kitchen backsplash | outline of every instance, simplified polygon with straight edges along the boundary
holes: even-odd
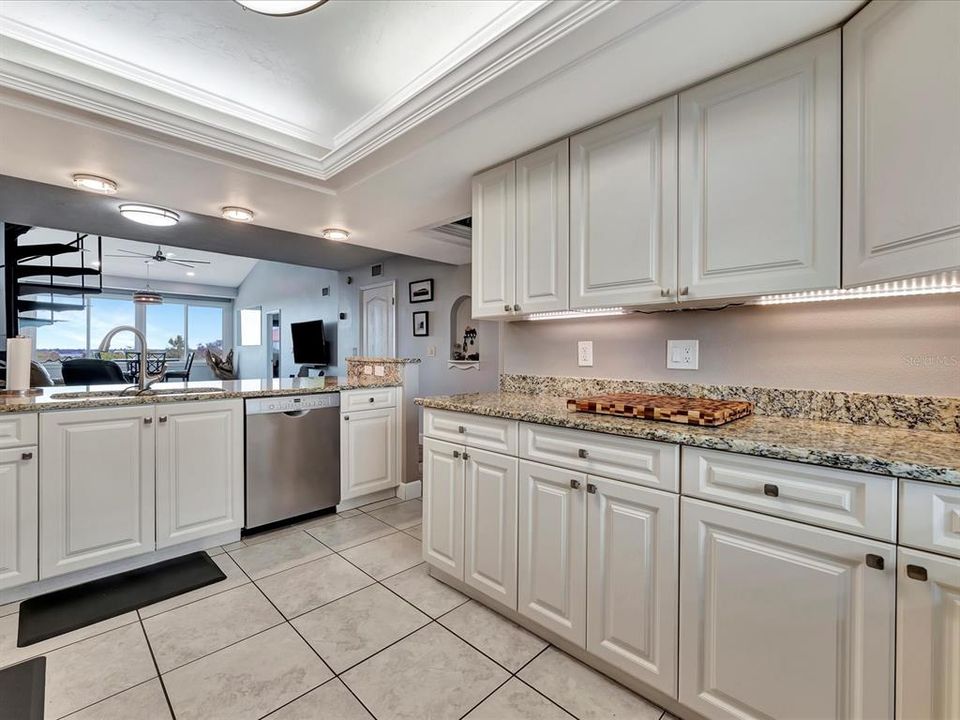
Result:
[[[960,398],[775,388],[740,385],[715,385],[618,379],[567,377],[513,374],[501,374],[500,391],[527,394],[551,395],[570,398],[612,392],[627,392],[745,400],[753,402],[755,414],[763,415],[946,432],[960,432]]]

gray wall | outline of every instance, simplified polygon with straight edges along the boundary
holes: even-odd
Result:
[[[370,265],[340,273],[340,311],[347,313],[347,320],[340,323],[340,359],[344,368],[343,358],[356,353],[359,348],[359,296],[361,287],[379,282],[395,280],[398,306],[397,319],[397,349],[399,357],[417,357],[422,359],[420,371],[420,395],[428,395],[488,391],[497,389],[499,374],[499,328],[496,322],[478,322],[477,326],[481,347],[480,370],[448,368],[451,346],[450,312],[453,304],[460,296],[470,294],[470,265],[454,266],[414,258],[397,256],[383,261],[383,275],[372,278]],[[409,304],[409,282],[428,278],[434,279],[434,301],[427,303]],[[430,336],[414,337],[412,333],[412,313],[421,310],[429,311]],[[431,347],[436,348],[436,355],[432,357],[427,353]],[[346,282],[348,276],[352,278],[352,284]]]
[[[505,323],[502,338],[503,372],[514,373],[766,386],[773,387],[951,396],[960,396],[960,295],[942,295],[730,308],[719,311],[667,312],[580,320]],[[666,370],[666,339],[699,339],[700,370]],[[577,367],[576,341],[594,341],[594,367]]]
[[[281,313],[281,377],[296,375],[300,366],[294,362],[290,334],[290,323],[320,319],[324,321],[327,337],[333,344],[331,359],[335,361],[337,354],[337,302],[338,272],[261,260],[251,271],[238,289],[234,307],[234,336],[241,378],[267,377],[267,346],[266,326],[262,323],[261,342],[259,346],[241,347],[237,319],[241,308],[260,307],[264,313],[279,309]],[[327,369],[327,375],[345,374],[345,367],[332,366]],[[330,287],[330,294],[324,298],[321,290],[325,287]]]

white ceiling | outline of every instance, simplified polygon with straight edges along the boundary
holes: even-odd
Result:
[[[423,229],[470,213],[469,176],[480,170],[609,117],[685,87],[839,24],[862,4],[861,0],[574,1],[512,3],[331,1],[312,12],[292,18],[268,18],[240,12],[234,2],[67,2],[79,19],[72,24],[45,9],[56,2],[7,2],[0,3],[0,173],[65,187],[73,172],[93,172],[118,180],[122,198],[157,203],[188,212],[217,217],[221,205],[236,204],[256,210],[255,224],[313,236],[329,225],[349,228],[351,244],[455,263],[469,262],[469,247],[437,238]],[[151,82],[161,72],[183,86],[210,82],[236,51],[236,66],[259,79],[228,87],[213,110],[210,92],[188,98]],[[115,58],[73,52],[71,43],[99,43],[98,32],[142,64],[135,67]],[[281,117],[284,122],[258,124],[256,114],[242,117],[228,101]],[[333,143],[327,155],[291,130],[291,123],[310,129],[316,142]],[[103,17],[110,8],[121,16],[129,34],[121,38]],[[55,25],[25,26],[23,4]],[[313,32],[343,51],[309,51]],[[282,65],[290,83],[262,82]],[[403,53],[394,50],[407,43],[432,47]],[[155,64],[148,74],[137,72],[143,63]],[[178,52],[158,53],[173,41]],[[64,33],[60,42],[50,40],[53,31]]]
[[[238,287],[257,263],[256,259],[213,253],[162,244],[163,253],[174,260],[184,261],[195,260],[210,263],[205,265],[198,263],[192,269],[166,262],[149,261],[149,280],[208,285],[230,288]],[[101,271],[106,276],[140,279],[145,284],[147,273],[146,258],[110,257],[114,255],[125,255],[124,250],[153,255],[157,249],[156,245],[110,237],[102,237],[103,256]],[[77,233],[45,228],[35,227],[21,237],[20,244],[27,245],[46,243],[65,243],[75,240]],[[83,262],[89,268],[97,259],[97,237],[88,236],[84,241],[85,252]],[[80,264],[79,255],[58,256],[55,263],[59,266],[74,266]],[[29,264],[43,265],[45,261],[37,260]],[[73,279],[63,280],[57,282],[73,282]]]

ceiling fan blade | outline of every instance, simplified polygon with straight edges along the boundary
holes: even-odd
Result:
[[[117,248],[117,252],[124,253],[129,255],[141,257],[145,257],[149,258],[154,256],[150,254],[143,253],[136,251],[132,251],[121,248]]]
[[[186,258],[177,258],[178,261],[191,263],[196,264],[211,264],[211,261],[207,261],[197,260]]]
[[[195,266],[185,262],[177,260],[166,260],[171,264],[189,268],[193,268]]]

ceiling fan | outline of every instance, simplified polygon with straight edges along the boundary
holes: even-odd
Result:
[[[129,259],[139,259],[143,258],[149,261],[153,261],[159,263],[167,262],[184,267],[191,268],[199,264],[212,264],[208,261],[185,258],[174,259],[173,253],[164,253],[158,244],[155,254],[144,253],[117,248],[117,252],[122,254],[106,254],[105,257],[111,257]]]

